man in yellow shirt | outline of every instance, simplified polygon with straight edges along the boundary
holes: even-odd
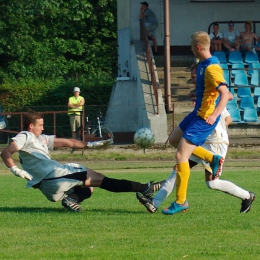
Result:
[[[81,123],[81,117],[83,109],[83,104],[84,106],[85,101],[84,97],[80,96],[80,88],[76,87],[75,86],[73,93],[75,94],[69,98],[68,105],[68,114],[70,117],[70,123],[72,134],[72,138],[75,139],[76,139],[76,130],[80,127]]]

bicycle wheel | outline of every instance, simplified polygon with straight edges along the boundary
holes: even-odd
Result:
[[[91,133],[95,135],[95,137],[98,137],[105,140],[108,139],[113,139],[113,134],[111,130],[109,128],[101,126],[100,129],[101,127],[101,134],[98,127]]]

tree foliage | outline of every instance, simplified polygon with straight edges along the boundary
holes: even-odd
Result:
[[[94,78],[103,73],[115,73],[117,60],[116,51],[116,0],[4,0],[0,0],[0,14],[1,18],[0,25],[0,81],[5,82],[20,81],[26,79],[38,79],[43,80],[61,77],[67,79],[74,77],[76,73],[85,78]]]

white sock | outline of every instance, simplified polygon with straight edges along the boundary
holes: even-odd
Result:
[[[251,198],[249,192],[239,187],[233,183],[229,181],[216,179],[217,180],[207,181],[206,184],[209,188],[221,191],[229,194],[242,199],[242,200]]]
[[[171,174],[168,178],[167,180],[161,188],[154,197],[153,202],[154,205],[157,209],[161,204],[170,194],[174,189],[175,188],[176,178],[176,172],[174,169]]]

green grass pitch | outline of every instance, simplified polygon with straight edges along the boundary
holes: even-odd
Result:
[[[92,197],[82,203],[83,213],[71,213],[62,208],[60,202],[53,203],[48,201],[38,190],[30,189],[25,189],[25,180],[13,176],[1,161],[0,166],[0,259],[24,260],[37,259],[90,259],[95,260],[120,259],[155,259],[231,259],[260,259],[260,208],[257,198],[253,205],[251,211],[247,214],[239,214],[241,200],[220,192],[208,189],[204,182],[204,176],[201,166],[192,171],[188,191],[189,211],[171,216],[165,216],[160,212],[163,207],[168,207],[175,198],[175,194],[171,194],[163,204],[161,209],[155,214],[147,213],[145,209],[136,199],[134,193],[112,193],[96,188]],[[144,162],[132,161],[84,161],[83,164],[99,171],[110,177],[127,179],[145,182],[152,180],[158,181],[167,178],[170,173],[172,162],[148,161]],[[235,167],[226,167],[223,174],[223,178],[234,182],[241,187],[255,192],[256,198],[260,194],[259,175],[259,165],[246,167],[238,160]],[[249,159],[248,164],[252,163]]]

